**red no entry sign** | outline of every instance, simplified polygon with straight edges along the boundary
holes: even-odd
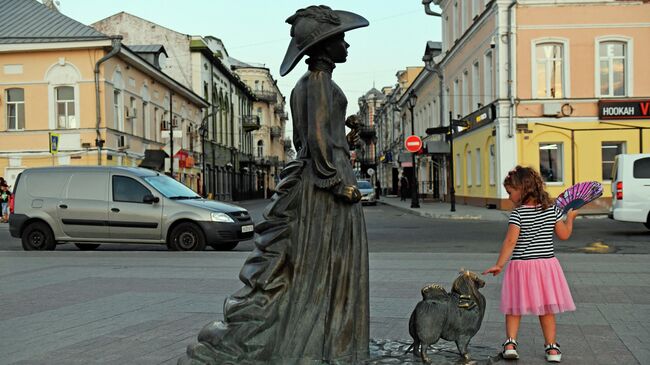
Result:
[[[405,147],[407,151],[412,152],[414,153],[419,151],[422,147],[422,141],[419,136],[414,135],[408,136],[405,141]]]

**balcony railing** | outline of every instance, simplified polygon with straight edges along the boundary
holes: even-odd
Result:
[[[285,151],[286,150],[291,150],[293,144],[291,139],[289,138],[285,138],[283,141]]]
[[[367,125],[361,125],[359,129],[359,134],[360,138],[367,141],[376,137],[376,129],[374,125],[371,126]]]
[[[259,100],[264,101],[269,103],[273,103],[277,102],[277,93],[273,91],[261,90],[255,90],[253,91],[255,95]]]
[[[271,137],[274,138],[278,138],[282,136],[282,131],[281,127],[275,126],[273,127],[271,127],[270,132]]]
[[[259,116],[249,115],[245,115],[247,116],[243,116],[242,122],[243,130],[247,132],[260,129],[260,120]]]

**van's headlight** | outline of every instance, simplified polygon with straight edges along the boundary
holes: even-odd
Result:
[[[234,221],[231,217],[224,213],[211,212],[211,220],[217,222],[223,222],[230,223],[234,223]]]

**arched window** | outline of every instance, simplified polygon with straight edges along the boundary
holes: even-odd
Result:
[[[20,88],[12,88],[6,90],[6,108],[7,114],[6,113],[7,130],[21,130],[25,128],[25,120],[24,89]]]
[[[77,128],[77,125],[75,113],[75,103],[74,88],[70,86],[60,86],[55,88],[56,105],[55,109],[56,113],[57,128],[63,129],[70,128]]]
[[[257,156],[261,158],[264,154],[264,142],[261,140],[259,140],[257,144]]]
[[[610,97],[619,96],[627,96],[627,77],[628,69],[627,60],[628,46],[627,42],[612,40],[598,42],[598,69],[597,74],[599,78],[599,90],[600,96],[606,96]]]

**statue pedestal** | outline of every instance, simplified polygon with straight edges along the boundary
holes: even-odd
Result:
[[[459,365],[463,364],[482,365],[492,364],[501,360],[499,349],[480,346],[470,346],[471,360],[466,361],[460,357],[457,349],[455,343],[441,340],[439,342],[431,346],[427,352],[432,361],[432,364],[441,365]],[[393,340],[371,339],[370,344],[370,353],[371,359],[363,363],[366,365],[398,365],[422,365],[421,359],[412,353],[404,354],[411,344],[410,340]]]

